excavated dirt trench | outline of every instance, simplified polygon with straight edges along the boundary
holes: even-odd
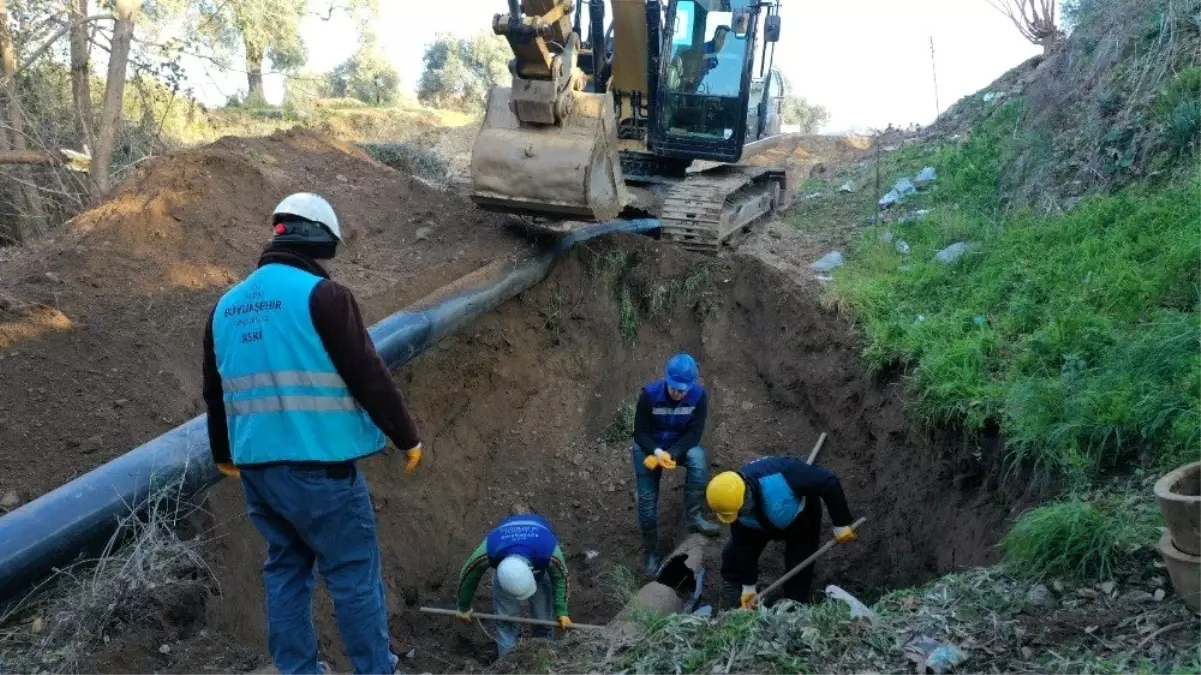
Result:
[[[419,474],[407,477],[395,455],[364,462],[377,508],[396,648],[418,650],[405,669],[442,671],[468,669],[489,660],[494,649],[477,627],[416,613],[417,605],[452,605],[460,565],[486,531],[516,504],[530,505],[554,523],[569,557],[573,619],[604,624],[621,608],[609,580],[616,565],[638,570],[640,552],[628,442],[604,442],[601,435],[622,402],[633,398],[640,384],[657,376],[666,357],[683,348],[697,356],[714,403],[704,443],[714,471],[735,467],[763,453],[806,455],[821,431],[830,434],[819,462],[839,473],[855,514],[870,518],[856,544],[838,548],[819,563],[816,589],[833,582],[869,598],[885,588],[912,584],[952,570],[988,563],[1011,508],[973,444],[925,438],[905,422],[900,386],[871,382],[860,369],[855,335],[841,317],[821,307],[817,299],[753,258],[736,256],[719,260],[695,257],[636,236],[591,244],[558,266],[550,279],[427,353],[398,375],[430,447]],[[208,602],[207,629],[261,653],[266,640],[260,571],[261,541],[244,517],[238,486],[227,481],[210,493],[205,528],[212,528],[208,555],[222,594]],[[620,335],[621,310],[612,282],[594,271],[617,250],[633,251],[635,263],[622,283],[636,302],[669,279],[705,281],[691,298],[656,317],[644,316],[633,348]],[[665,479],[661,499],[661,534],[668,548],[684,538],[681,472]],[[337,667],[348,667],[338,642],[328,600],[320,593],[316,611],[323,649]],[[106,663],[117,670],[173,667],[154,654]],[[707,600],[715,601],[720,541],[707,551]],[[769,547],[761,578],[769,581],[782,572],[782,553]],[[490,605],[486,586],[477,596],[477,608]]]

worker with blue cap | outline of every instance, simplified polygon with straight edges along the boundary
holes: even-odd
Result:
[[[689,354],[681,352],[671,357],[666,366],[664,378],[643,386],[637,401],[632,455],[637,487],[638,515],[645,552],[645,568],[648,575],[656,574],[661,561],[657,525],[659,484],[663,471],[671,471],[681,464],[685,466],[685,501],[689,530],[709,536],[717,536],[721,527],[703,517],[704,498],[708,477],[707,461],[700,443],[706,425],[708,394],[699,382],[699,371],[696,360]]]

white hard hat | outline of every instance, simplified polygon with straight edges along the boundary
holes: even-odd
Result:
[[[302,192],[304,193],[295,193],[284,198],[276,207],[273,212],[273,218],[282,215],[291,215],[322,224],[328,229],[339,242],[343,241],[340,231],[340,226],[336,215],[332,207],[327,200],[319,195],[312,193]]]
[[[533,596],[537,591],[536,582],[530,564],[523,556],[510,555],[503,559],[497,567],[497,580],[503,590],[518,600],[523,601]]]

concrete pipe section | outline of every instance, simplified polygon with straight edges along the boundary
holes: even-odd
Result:
[[[178,491],[178,498],[184,501],[222,479],[211,460],[205,418],[201,415],[13,511],[0,518],[0,605],[18,601],[56,569],[95,554],[109,541],[122,517],[141,510],[152,496],[167,485]],[[546,278],[555,264],[575,244],[612,233],[654,233],[660,225],[656,219],[610,221],[579,229],[527,258],[503,265],[489,266],[402,311],[385,318],[369,330],[377,350],[390,369],[397,369],[442,339]]]

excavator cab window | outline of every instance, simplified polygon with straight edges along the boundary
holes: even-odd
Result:
[[[671,8],[675,18],[669,28],[671,37],[665,49],[656,145],[656,152],[725,161],[739,157],[746,131],[748,66],[755,34],[746,28],[754,25],[757,0],[677,0]]]

